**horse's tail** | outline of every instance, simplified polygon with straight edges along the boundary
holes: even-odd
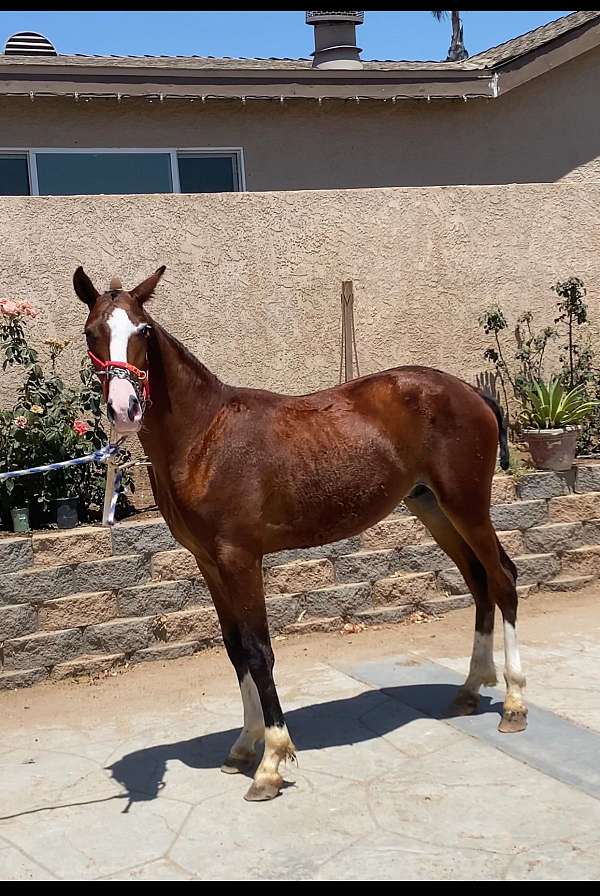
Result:
[[[503,470],[507,470],[509,466],[508,432],[507,428],[506,417],[502,409],[496,400],[488,393],[477,388],[478,393],[494,413],[498,422],[499,434],[500,458],[500,465]]]

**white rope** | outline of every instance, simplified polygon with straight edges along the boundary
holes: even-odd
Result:
[[[42,474],[56,470],[88,463],[107,463],[107,480],[106,485],[103,518],[103,525],[113,526],[114,522],[116,507],[120,491],[124,469],[144,462],[131,462],[121,465],[114,463],[124,439],[122,438],[116,442],[112,442],[100,449],[88,455],[60,462],[56,462],[24,469],[0,473],[0,482],[35,474]]]
[[[24,476],[42,473],[77,465],[82,465],[88,463],[99,463],[106,462],[120,451],[120,442],[115,444],[110,444],[88,455],[73,459],[34,467],[0,473],[0,482],[14,478],[20,478]]]

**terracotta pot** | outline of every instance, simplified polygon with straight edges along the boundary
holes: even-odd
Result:
[[[532,459],[537,469],[541,470],[562,471],[569,470],[573,465],[576,453],[576,446],[580,427],[573,426],[559,429],[544,430],[532,429],[523,429],[523,436],[528,444]]]

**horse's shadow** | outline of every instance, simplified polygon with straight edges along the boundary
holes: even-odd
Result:
[[[286,720],[298,752],[361,743],[386,734],[424,716],[439,719],[452,717],[449,707],[456,694],[456,686],[447,684],[422,684],[401,686],[363,692],[351,697],[306,706],[286,713]],[[238,728],[211,733],[187,740],[152,746],[127,754],[109,767],[112,777],[125,788],[128,799],[127,811],[133,802],[154,800],[166,785],[164,778],[168,762],[177,760],[194,769],[219,768],[239,732]],[[502,704],[482,695],[479,713],[493,713],[501,715]]]

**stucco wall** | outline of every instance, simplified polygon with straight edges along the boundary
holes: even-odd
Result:
[[[355,285],[357,338],[362,373],[406,363],[431,364],[471,379],[484,366],[481,356],[484,340],[476,322],[481,309],[497,301],[515,316],[526,308],[550,311],[555,298],[549,287],[560,277],[578,274],[588,286],[592,319],[600,320],[600,184],[495,186],[134,197],[9,198],[0,203],[0,295],[33,301],[43,310],[34,327],[38,339],[56,335],[73,339],[62,365],[68,373],[82,353],[85,309],[72,293],[71,277],[81,262],[100,288],[116,273],[131,287],[163,262],[168,268],[151,312],[224,379],[246,385],[301,392],[336,383],[339,363],[339,297],[341,280],[352,279]]]
[[[0,147],[244,147],[248,190],[332,189],[389,186],[554,182],[564,178],[597,182],[600,178],[600,117],[597,113],[600,75],[600,50],[594,50],[494,100],[468,100],[402,101],[397,103],[324,101],[322,107],[313,101],[263,102],[259,101],[197,102],[168,100],[163,104],[141,100],[94,99],[89,102],[59,99],[0,98]]]

